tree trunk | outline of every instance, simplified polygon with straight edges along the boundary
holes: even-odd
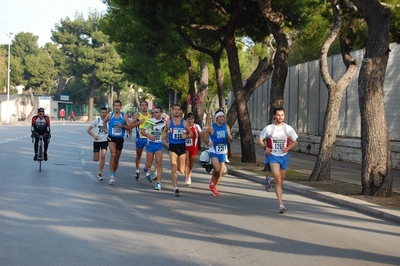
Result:
[[[363,195],[380,196],[388,197],[392,195],[392,183],[393,181],[391,159],[390,142],[385,114],[383,94],[383,86],[390,49],[389,48],[390,11],[382,6],[377,0],[352,0],[361,16],[367,21],[369,34],[364,56],[359,75],[359,83],[358,87],[361,118],[361,135],[362,169],[361,178]]]
[[[187,108],[187,112],[194,112],[194,111],[196,108],[196,90],[194,73],[190,58],[185,57],[185,60],[188,74],[189,84],[189,88],[188,93],[191,97],[191,104],[188,104]]]
[[[277,49],[273,59],[274,71],[272,77],[271,83],[270,100],[270,107],[269,118],[271,124],[273,121],[273,110],[284,106],[284,91],[288,70],[288,57],[289,47],[288,42],[286,36],[283,32],[281,26],[284,20],[283,14],[272,10],[272,0],[259,0],[260,8],[262,14],[263,14],[267,21],[270,32],[272,33],[277,44]]]
[[[207,62],[203,59],[201,62],[201,71],[200,84],[198,90],[198,94],[200,98],[200,102],[196,107],[195,118],[196,116],[196,123],[200,125],[202,127],[204,126],[203,122],[206,109],[207,96],[208,88],[209,75]]]
[[[341,19],[337,4],[337,0],[330,0],[335,22],[330,34],[322,45],[321,50],[320,66],[322,79],[327,87],[328,93],[328,101],[325,114],[323,131],[318,156],[309,180],[312,181],[320,181],[329,180],[331,173],[332,155],[335,144],[337,132],[339,111],[344,93],[347,87],[351,82],[358,68],[358,63],[351,58],[349,46],[343,37],[340,42],[343,61],[347,68],[346,72],[341,77],[337,83],[331,77],[329,73],[328,62],[327,58],[329,49],[331,45],[336,38],[340,31],[341,23]]]
[[[97,86],[97,83],[95,82],[91,84],[89,92],[88,112],[88,118],[87,122],[89,122],[93,121],[93,117],[94,103],[94,92]]]
[[[268,60],[268,58],[263,58],[265,59],[260,60],[256,69],[248,79],[243,89],[246,103],[247,103],[250,98],[256,89],[266,82],[267,80],[271,78],[273,71],[273,67]],[[236,110],[237,108],[237,102],[235,98],[232,103],[228,111],[227,116],[227,124],[232,128],[238,118]]]
[[[238,120],[240,137],[241,145],[241,161],[245,163],[256,163],[255,147],[254,142],[249,114],[247,107],[247,103],[245,95],[243,88],[242,78],[240,73],[240,69],[237,49],[234,36],[232,33],[232,35],[228,35],[225,41],[225,48],[227,52],[228,56],[229,68],[231,76],[234,93],[237,104],[237,109],[236,107],[237,114],[241,119]]]

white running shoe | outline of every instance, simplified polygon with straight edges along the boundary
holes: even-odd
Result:
[[[110,176],[109,185],[114,185],[115,181],[115,180],[114,176]]]
[[[191,184],[191,177],[190,177],[186,179],[185,180],[185,185],[188,186]]]

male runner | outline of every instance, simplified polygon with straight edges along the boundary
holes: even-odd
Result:
[[[145,101],[141,101],[139,111],[134,115],[133,119],[134,123],[131,125],[136,128],[136,157],[135,161],[136,167],[136,171],[135,178],[137,182],[140,178],[140,160],[142,155],[143,149],[146,146],[147,142],[147,138],[140,133],[141,129],[145,127],[145,122],[151,118],[151,114],[148,113],[148,103]],[[145,166],[144,170],[145,174],[147,173],[147,169]]]
[[[200,127],[198,124],[194,123],[195,119],[195,118],[194,114],[190,112],[186,116],[186,120],[193,134],[193,138],[187,138],[186,141],[187,156],[186,165],[186,173],[185,185],[187,186],[191,184],[191,174],[193,170],[194,164],[197,154],[199,146],[198,140],[200,135],[201,138],[202,136],[202,132]]]
[[[284,123],[285,115],[285,110],[282,108],[278,108],[274,110],[274,123],[269,125],[262,130],[258,139],[258,143],[264,149],[267,156],[265,164],[269,163],[272,172],[276,178],[266,177],[266,183],[265,187],[268,192],[272,188],[272,184],[275,184],[275,191],[279,205],[279,213],[284,213],[286,210],[282,200],[282,184],[284,180],[289,160],[289,156],[288,152],[298,144],[297,140],[298,136],[292,127]],[[267,145],[264,144],[264,139],[267,139]]]
[[[174,188],[174,196],[179,196],[178,179],[177,170],[183,174],[185,173],[186,157],[186,147],[185,143],[186,139],[193,137],[193,132],[190,130],[189,125],[182,117],[182,112],[180,104],[174,104],[171,111],[172,115],[170,119],[167,123],[164,130],[165,134],[163,137],[169,144],[169,151],[171,166],[171,178]]]
[[[107,115],[103,122],[103,126],[105,131],[108,136],[108,142],[111,156],[109,165],[110,169],[110,177],[109,184],[112,185],[115,183],[115,173],[117,169],[119,164],[119,160],[123,147],[125,131],[126,128],[131,128],[127,115],[120,111],[122,105],[120,100],[115,100],[113,103],[113,112]]]
[[[44,161],[48,161],[48,157],[47,152],[50,141],[51,136],[50,133],[50,117],[44,114],[45,112],[44,108],[38,108],[38,115],[33,116],[31,122],[31,127],[32,137],[35,138],[34,146],[34,150],[35,154],[33,160],[37,161],[38,157],[37,152],[38,154],[38,148],[39,136],[41,135],[43,136],[44,148]]]
[[[101,181],[103,180],[102,173],[105,163],[105,161],[108,145],[107,135],[104,130],[103,122],[107,115],[107,107],[102,107],[100,111],[100,117],[94,119],[92,123],[87,130],[88,134],[92,136],[94,140],[93,143],[93,161],[98,162],[100,156],[100,160],[98,172],[97,179]],[[99,155],[101,149],[101,156]]]
[[[221,109],[215,113],[215,122],[209,127],[204,130],[203,135],[203,140],[209,147],[210,157],[212,162],[213,168],[212,176],[209,183],[209,189],[215,197],[220,195],[216,187],[221,179],[223,170],[225,166],[227,150],[227,141],[232,142],[233,138],[231,134],[230,128],[225,122],[225,114]]]

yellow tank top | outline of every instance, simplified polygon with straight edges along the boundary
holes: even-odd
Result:
[[[143,119],[145,119],[145,121],[149,120],[151,117],[151,115],[150,114],[144,115],[140,112],[139,113],[139,117],[137,121],[137,122]],[[146,123],[144,123],[140,124],[137,128],[136,126],[137,132],[139,134],[140,138],[147,138],[141,134],[140,135],[140,131],[143,127],[144,129],[146,125]]]

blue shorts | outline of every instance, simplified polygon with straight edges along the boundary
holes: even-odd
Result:
[[[210,154],[209,152],[210,158],[217,158],[219,162],[226,162],[226,154],[218,154],[210,152]]]
[[[163,144],[160,142],[161,143],[149,142],[146,145],[146,152],[151,153],[156,153],[156,152],[161,150],[162,152],[163,148]]]
[[[264,163],[266,164],[270,163],[275,164],[279,164],[281,170],[286,170],[288,166],[289,162],[289,155],[288,153],[283,156],[276,156],[271,154],[267,156],[267,157]]]
[[[147,138],[143,138],[137,137],[136,140],[136,149],[143,149],[146,145],[148,141],[148,139]]]

